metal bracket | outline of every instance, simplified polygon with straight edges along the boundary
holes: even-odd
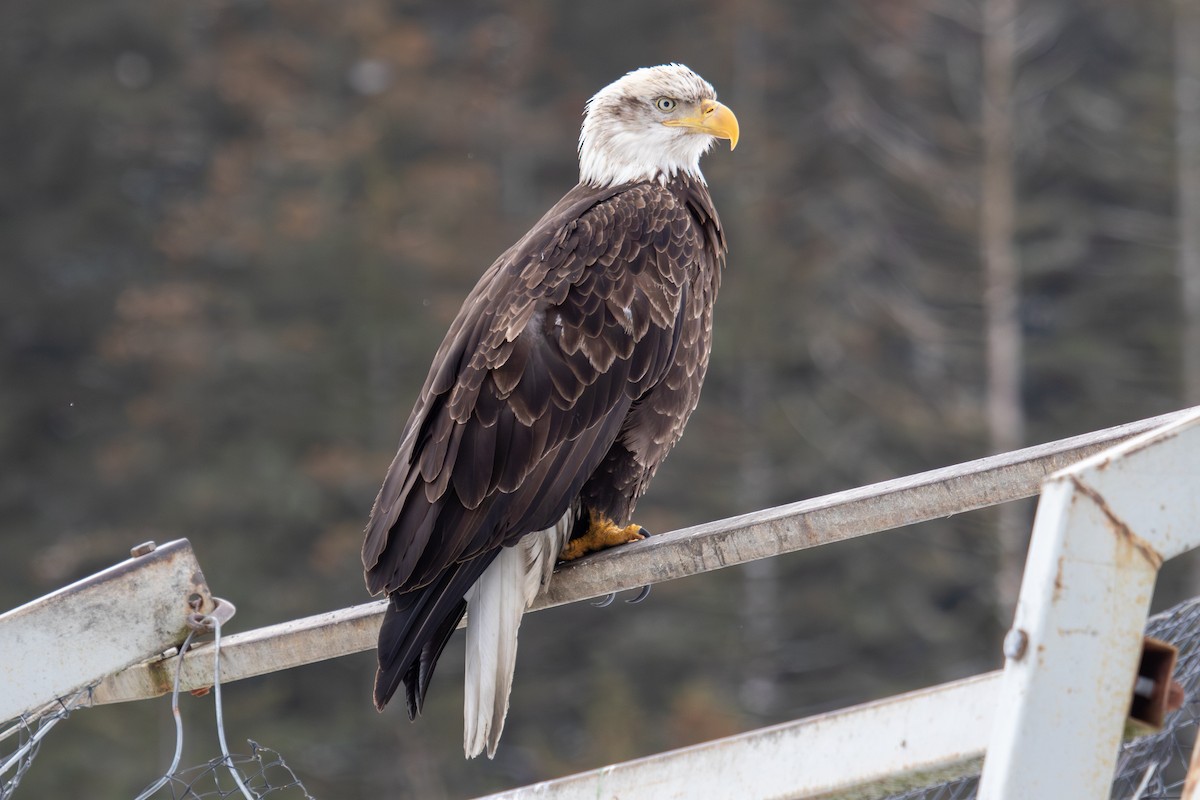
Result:
[[[1183,687],[1174,680],[1173,676],[1179,650],[1169,643],[1150,637],[1145,637],[1132,694],[1132,701],[1129,714],[1131,726],[1135,727],[1137,733],[1144,734],[1161,730],[1167,713],[1179,709],[1185,700]]]
[[[100,681],[105,676],[180,645],[188,634],[187,619],[190,614],[208,615],[218,610],[189,542],[182,538],[158,547],[150,542],[133,549],[135,556],[110,568],[0,615],[0,720],[8,720]]]

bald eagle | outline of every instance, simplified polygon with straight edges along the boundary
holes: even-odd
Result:
[[[367,588],[389,600],[380,631],[374,701],[381,711],[403,681],[410,720],[420,713],[437,660],[468,607],[464,748],[468,757],[494,754],[508,708],[520,619],[559,561],[645,537],[643,529],[628,521],[639,498],[696,406],[710,351],[713,306],[727,249],[724,235],[698,163],[716,139],[738,140],[738,121],[706,81],[685,66],[673,64],[635,70],[598,92],[586,105],[579,143],[580,182],[489,267],[467,298],[438,350],[370,515],[362,552]]]

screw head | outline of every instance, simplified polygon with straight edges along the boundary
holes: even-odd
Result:
[[[1027,650],[1028,644],[1028,635],[1024,630],[1017,628],[1013,628],[1006,635],[1003,642],[1003,652],[1006,658],[1013,660],[1021,660],[1024,656]]]
[[[154,541],[148,541],[131,548],[130,553],[131,557],[135,558],[143,556],[155,551],[157,546]]]

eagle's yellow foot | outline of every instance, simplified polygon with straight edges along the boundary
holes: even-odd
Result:
[[[632,524],[624,527],[620,527],[603,515],[593,513],[590,517],[589,527],[584,534],[568,541],[558,557],[564,561],[574,560],[592,552],[647,538],[648,534],[640,525]]]

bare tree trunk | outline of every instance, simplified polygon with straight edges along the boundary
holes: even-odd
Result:
[[[746,651],[740,693],[742,702],[749,711],[760,716],[770,716],[778,710],[780,697],[778,651],[777,640],[783,631],[779,614],[780,582],[778,559],[760,559],[743,565],[743,594],[742,617]],[[762,509],[769,500],[772,463],[761,431],[747,431],[740,456],[737,500],[742,509]],[[769,396],[769,379],[766,365],[760,359],[747,359],[740,372],[740,404],[745,420],[761,419]]]
[[[1182,400],[1186,406],[1200,405],[1200,0],[1175,0],[1174,92],[1176,112],[1177,170],[1177,213],[1179,237],[1179,270],[1183,308],[1181,358]],[[1200,586],[1200,564],[1192,559],[1192,586]]]
[[[1179,266],[1183,299],[1183,315],[1182,370],[1184,402],[1189,405],[1200,405],[1200,0],[1176,0],[1175,43],[1175,98],[1177,115]]]
[[[739,402],[742,419],[747,421],[739,455],[736,501],[741,510],[763,509],[772,496],[773,472],[766,431],[760,423],[774,393],[771,371],[773,341],[768,319],[756,310],[771,297],[771,274],[748,265],[762,264],[763,252],[754,244],[768,239],[756,211],[762,202],[763,184],[751,176],[763,171],[745,165],[733,190],[735,201],[728,216],[738,237],[732,244],[739,267],[734,274],[739,283],[729,295],[736,302],[725,306],[726,321],[740,320],[734,336],[742,353],[760,355],[743,359],[738,370]],[[768,718],[778,713],[780,701],[780,671],[778,638],[786,631],[779,613],[781,585],[778,559],[763,559],[743,565],[743,602],[741,606],[744,656],[739,698],[748,711]],[[761,32],[766,29],[761,3],[749,1],[736,4],[736,17],[731,21],[736,31],[732,61],[733,85],[737,111],[745,130],[765,131],[761,77],[765,70]],[[766,153],[767,144],[758,141],[749,152]]]
[[[981,239],[984,286],[983,302],[986,331],[987,393],[987,421],[991,449],[1002,452],[1018,448],[1023,444],[1025,423],[1021,396],[1022,334],[1019,317],[1019,271],[1015,246],[1015,187],[1013,117],[1013,88],[1016,54],[1016,0],[984,0],[982,133],[983,161],[981,184]],[[999,567],[996,581],[997,609],[1003,616],[1014,605],[1020,582],[1025,548],[1025,509],[1010,502],[998,508]]]

